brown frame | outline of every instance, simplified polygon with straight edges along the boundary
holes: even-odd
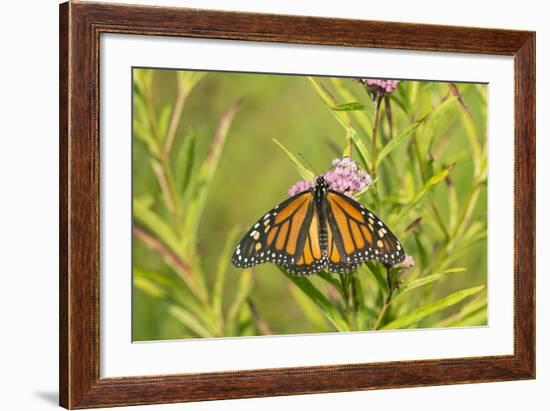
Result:
[[[69,408],[83,408],[329,392],[526,379],[535,378],[535,32],[290,16],[212,11],[191,9],[70,2],[60,5],[60,405]],[[513,56],[515,65],[515,130],[514,347],[514,355],[469,358],[310,367],[137,377],[99,378],[99,298],[99,58],[100,34],[105,32],[150,35],[278,42],[431,51],[477,53]]]

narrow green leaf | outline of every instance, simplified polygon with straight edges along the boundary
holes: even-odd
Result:
[[[333,330],[332,323],[328,324],[325,316],[323,316],[317,305],[315,305],[312,301],[300,288],[296,286],[292,286],[290,289],[292,295],[306,317],[315,328],[318,331],[329,331]]]
[[[183,141],[180,145],[176,159],[174,172],[175,176],[175,182],[181,199],[184,198],[188,188],[190,187],[190,182],[192,177],[195,161],[196,135],[191,129],[185,137]],[[186,202],[182,203],[186,205]]]
[[[485,289],[485,284],[481,286],[478,286],[456,292],[435,302],[416,309],[385,325],[381,329],[401,329],[417,323],[427,317],[447,308],[459,303],[466,298],[479,292]]]
[[[415,131],[422,123],[427,117],[429,113],[426,113],[417,120],[412,124],[403,130],[396,136],[385,145],[380,151],[376,160],[376,164],[377,168],[378,168],[382,160],[388,155],[399,145]]]
[[[313,181],[315,177],[314,172],[310,170],[306,167],[288,150],[277,140],[273,138],[273,142],[283,151],[295,167],[302,178],[309,181]]]
[[[198,319],[198,318],[180,306],[172,305],[168,308],[168,312],[185,326],[189,329],[194,332],[201,337],[205,338],[209,338],[215,335],[207,329]]]
[[[173,109],[172,104],[166,102],[162,108],[159,118],[158,123],[158,132],[157,134],[161,140],[161,144],[165,140],[172,111]]]
[[[179,242],[175,233],[169,225],[151,209],[150,210],[149,202],[138,197],[134,197],[133,206],[133,215],[135,219],[153,233],[154,233],[156,237],[169,247],[170,247],[176,254],[179,248]]]
[[[385,275],[384,275],[379,267],[375,262],[371,261],[367,261],[366,264],[376,281],[378,285],[380,290],[384,290],[386,293],[388,289],[387,282]]]
[[[204,316],[203,308],[199,305],[194,294],[180,276],[173,278],[165,274],[158,272],[152,272],[143,270],[134,266],[133,273],[134,285],[136,285],[136,278],[144,279],[148,282],[154,284],[161,289],[164,295],[158,294],[158,298],[166,298],[184,307],[197,316]]]
[[[212,304],[214,311],[219,318],[222,318],[222,313],[223,293],[227,268],[229,262],[231,257],[231,252],[234,246],[235,240],[239,232],[239,227],[234,227],[229,233],[222,251],[218,258],[218,263],[214,285],[214,290],[212,296]]]
[[[331,303],[311,282],[308,278],[301,276],[296,276],[289,273],[279,266],[278,265],[279,270],[306,294],[314,304],[316,304],[329,321],[340,331],[350,331],[349,327],[342,315]]]
[[[425,184],[422,188],[405,207],[401,210],[399,214],[391,220],[391,223],[399,222],[403,225],[404,219],[408,214],[429,191],[433,187],[445,179],[449,174],[453,166],[445,168],[444,169],[432,176]]]
[[[237,329],[238,325],[238,319],[245,302],[249,295],[252,290],[253,283],[252,280],[252,274],[251,270],[247,269],[242,271],[240,275],[239,283],[236,294],[232,303],[228,311],[226,324],[227,323],[229,329]]]
[[[340,294],[343,298],[343,291],[341,285],[341,283],[328,272],[324,271],[317,272],[317,276],[321,278],[335,288]]]
[[[362,111],[354,111],[350,113],[360,127],[363,132],[367,135],[371,133],[374,108],[370,98],[364,106]],[[335,89],[342,101],[354,101],[358,99],[348,86],[356,82],[348,79],[334,78],[333,76],[330,80]],[[362,97],[364,92],[364,87],[360,86]]]
[[[346,137],[351,138],[354,145],[358,151],[365,168],[370,170],[370,162],[367,148],[362,140],[360,139],[352,125],[349,117],[346,111],[333,110],[332,107],[337,105],[335,100],[321,84],[311,77],[307,77],[318,94],[325,103],[333,115],[346,132]]]
[[[239,102],[235,102],[229,108],[221,117],[216,130],[214,138],[202,163],[196,180],[193,187],[194,191],[189,203],[184,222],[185,231],[187,235],[186,240],[186,249],[192,246],[196,243],[196,238],[204,207],[211,183],[216,171],[231,124],[239,106]]]
[[[331,107],[332,110],[339,111],[361,111],[365,109],[365,107],[363,104],[356,102],[351,102],[349,103],[344,103],[336,105]]]
[[[371,169],[370,157],[369,158],[368,150],[362,139],[359,138],[359,137],[353,129],[349,129],[349,135],[352,140],[354,145],[359,153],[361,159],[364,167],[367,171]]]
[[[474,325],[480,325],[487,322],[487,297],[486,292],[478,296],[467,303],[461,308],[459,312],[448,317],[433,324],[434,328],[452,327]]]
[[[145,277],[139,276],[134,276],[133,283],[134,286],[149,295],[156,298],[162,298],[166,297],[166,292],[159,285]]]
[[[415,289],[422,286],[432,283],[441,279],[449,274],[452,274],[466,271],[466,268],[451,268],[438,273],[421,277],[414,280],[408,283],[401,285],[395,294],[394,299]]]

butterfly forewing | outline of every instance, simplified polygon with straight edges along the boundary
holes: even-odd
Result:
[[[232,263],[238,267],[249,267],[266,262],[273,262],[284,266],[297,264],[306,247],[310,226],[315,213],[312,191],[304,191],[278,205],[257,221],[247,233],[238,245],[232,257]]]
[[[369,210],[354,200],[340,193],[330,190],[327,196],[327,216],[328,250],[327,249],[329,271],[338,272],[346,272],[355,270],[362,262],[372,259],[377,260],[388,266],[396,264],[404,260],[405,254],[401,243],[383,222]]]

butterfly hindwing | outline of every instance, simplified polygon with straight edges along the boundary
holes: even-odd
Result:
[[[288,199],[274,208],[257,221],[247,233],[238,245],[232,257],[233,264],[238,267],[250,267],[267,261],[285,266],[295,265],[303,253],[308,239],[309,227],[314,216],[315,210],[312,191],[305,191]]]
[[[311,219],[304,225],[304,229],[307,229],[305,239],[302,246],[300,247],[301,253],[296,254],[294,261],[294,263],[287,264],[283,264],[283,268],[289,272],[298,275],[308,275],[316,273],[326,267],[327,261],[326,257],[323,252],[320,240],[320,229],[322,223],[319,218],[317,207],[312,207],[312,212]]]
[[[329,189],[327,196],[327,220],[328,244],[327,254],[329,271],[338,272],[349,272],[357,268],[362,262],[373,259],[377,260],[386,265],[394,265],[404,260],[405,254],[401,243],[383,222],[369,210],[351,198]]]

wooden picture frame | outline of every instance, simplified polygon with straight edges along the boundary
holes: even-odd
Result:
[[[535,32],[367,21],[198,10],[193,9],[70,2],[60,5],[60,405],[67,408],[83,408],[330,392],[527,379],[535,378]],[[238,40],[446,52],[476,53],[513,56],[515,76],[515,128],[514,355],[468,358],[271,369],[137,377],[100,378],[99,365],[99,255],[100,251],[99,188],[99,54],[101,33],[111,33]]]

